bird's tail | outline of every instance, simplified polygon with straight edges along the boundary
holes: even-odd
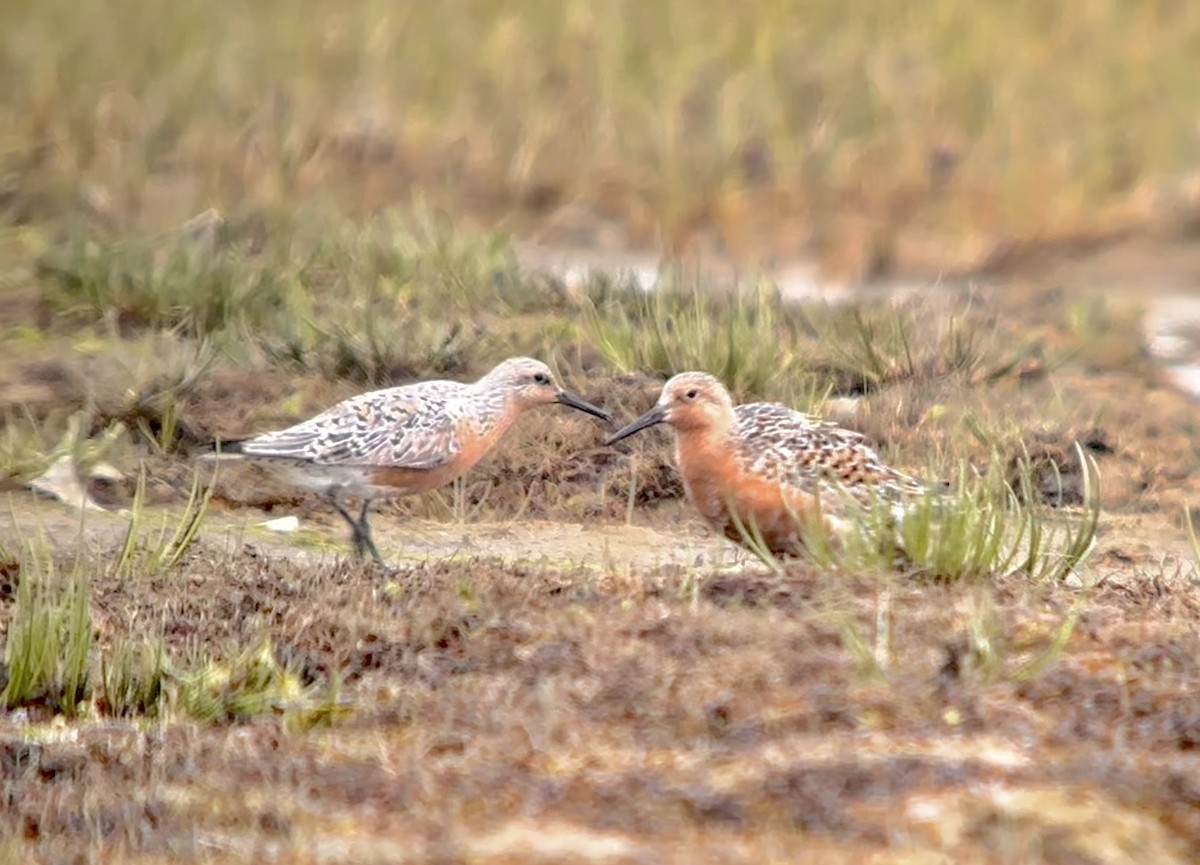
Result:
[[[206,449],[195,454],[195,458],[200,462],[208,463],[231,462],[243,460],[245,456],[242,449],[242,444],[245,439],[239,440],[215,441]]]

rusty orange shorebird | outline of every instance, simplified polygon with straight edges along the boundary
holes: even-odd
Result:
[[[367,518],[373,500],[431,491],[463,475],[486,455],[523,412],[549,403],[566,405],[611,423],[610,413],[560,388],[548,366],[532,358],[514,358],[504,361],[476,382],[428,381],[365,393],[351,398],[300,424],[224,446],[220,456],[229,455],[285,465],[294,485],[320,493],[350,525],[355,555],[370,553],[377,563],[384,564],[371,536]],[[360,498],[363,503],[357,519],[345,508],[343,498]]]
[[[896,501],[927,491],[923,483],[884,464],[861,435],[776,403],[735,404],[726,388],[715,376],[702,372],[684,372],[666,381],[656,406],[606,439],[608,446],[660,422],[671,426],[675,434],[675,459],[689,500],[714,529],[745,546],[756,533],[774,555],[797,555],[803,550],[803,527],[807,521],[819,518],[836,534],[848,525],[837,513],[848,497],[864,507],[877,496]]]

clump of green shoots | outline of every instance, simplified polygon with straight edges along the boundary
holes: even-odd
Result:
[[[726,294],[710,291],[693,280],[686,284],[678,272],[652,290],[593,282],[586,320],[588,332],[610,363],[623,372],[639,371],[666,377],[687,370],[704,370],[718,377],[735,393],[753,396],[770,396],[813,404],[824,397],[808,374],[797,349],[801,337],[798,319],[782,304],[777,289],[764,282]]]
[[[6,408],[3,423],[0,427],[0,470],[4,477],[26,480],[42,474],[53,460],[50,455],[55,449],[55,440],[61,441],[69,427],[69,418],[64,418],[62,414],[52,415],[42,419],[34,418],[26,406],[17,411],[10,406]]]
[[[167,677],[164,688],[166,703],[189,717],[208,723],[239,722],[264,715],[282,715],[286,721],[305,727],[328,721],[345,709],[338,704],[336,687],[330,687],[328,694],[322,695],[317,687],[304,684],[297,672],[277,659],[269,640],[265,639],[225,660],[209,658],[200,659],[185,670],[173,671]]]
[[[855,571],[892,572],[897,568],[938,581],[990,580],[1003,575],[1023,574],[1036,582],[1063,582],[1087,559],[1093,549],[1100,518],[1099,471],[1094,459],[1077,444],[1076,449],[1083,474],[1083,508],[1074,518],[1065,517],[1060,509],[1046,507],[1037,496],[1032,479],[1034,472],[1028,460],[1019,462],[1019,495],[1001,475],[1001,461],[993,458],[986,473],[973,473],[964,462],[959,468],[957,482],[949,492],[931,491],[900,508],[881,496],[866,507],[851,505],[837,510],[843,522],[835,536],[822,515],[830,503],[821,504],[808,516],[796,515],[798,536],[803,540],[806,552],[820,567]],[[754,524],[735,520],[747,548],[774,570],[781,567]]]
[[[69,574],[59,573],[46,550],[28,548],[23,561],[16,593],[15,606],[4,649],[4,659],[8,675],[2,698],[4,706],[9,709],[30,704],[46,704],[65,714],[73,714],[88,694],[93,633],[90,616],[88,576],[78,562]]]
[[[215,245],[183,231],[173,234],[116,241],[100,240],[76,236],[63,247],[50,252],[40,261],[39,272],[51,304],[64,315],[92,322],[104,322],[118,332],[175,328],[187,335],[202,336],[218,333],[239,322],[251,327],[260,327],[277,315],[287,295],[287,271],[268,258],[253,256],[243,247]]]
[[[1034,468],[1026,457],[1017,462],[1018,487],[1015,491],[1001,475],[1002,460],[994,458],[984,474],[974,474],[961,464],[954,490],[941,496],[925,496],[905,511],[899,531],[900,543],[914,569],[938,579],[954,581],[1003,574],[1023,574],[1037,582],[1062,582],[1083,563],[1093,550],[1100,517],[1099,470],[1093,457],[1076,445],[1083,481],[1083,505],[1080,514],[1069,516],[1060,508],[1048,506],[1034,490]]]
[[[206,337],[195,340],[180,340],[168,335],[156,335],[135,346],[128,345],[126,356],[118,358],[113,373],[124,387],[111,387],[107,393],[97,396],[98,408],[104,416],[115,418],[139,434],[158,454],[171,453],[182,435],[179,411],[180,402],[209,374],[217,358],[216,345]]]
[[[415,219],[405,219],[388,212],[362,223],[335,223],[309,253],[297,277],[297,289],[289,297],[289,316],[278,318],[271,328],[254,330],[249,335],[273,362],[379,386],[393,383],[396,378],[455,372],[476,368],[490,347],[488,336],[493,317],[545,307],[546,293],[530,289],[520,272],[506,238],[501,235],[476,236],[456,233],[421,210]]]
[[[322,688],[316,684],[305,684],[295,670],[278,660],[267,638],[247,648],[231,651],[226,658],[199,653],[182,664],[171,657],[160,641],[126,639],[100,654],[97,690],[91,694],[98,712],[115,717],[157,717],[177,715],[212,724],[241,722],[266,715],[280,715],[285,722],[304,728],[331,721],[346,710],[339,702],[336,685]]]
[[[145,523],[150,518],[145,509],[145,489],[146,479],[144,469],[139,474],[134,496],[128,512],[129,522],[124,538],[115,558],[110,564],[109,574],[119,577],[127,577],[136,574],[156,574],[169,570],[179,564],[196,539],[215,488],[215,483],[201,484],[201,472],[194,473],[189,495],[182,512],[176,515],[162,515],[156,528],[147,529]]]
[[[99,661],[98,692],[94,694],[97,710],[102,714],[113,717],[152,717],[158,715],[164,696],[164,685],[168,677],[168,661],[165,649],[161,642],[137,642],[131,639],[121,641],[101,652]]]
[[[896,301],[888,300],[832,305],[809,305],[796,308],[812,341],[803,349],[811,368],[818,369],[842,392],[869,392],[899,381],[924,381],[947,377],[990,381],[1004,377],[1028,357],[1034,345],[999,337],[995,321],[988,321],[975,310],[968,295],[941,293]]]
[[[335,685],[304,684],[296,671],[278,660],[267,639],[223,658],[203,654],[181,664],[171,657],[160,638],[126,637],[101,645],[96,641],[91,614],[91,589],[88,564],[78,558],[67,573],[60,572],[46,549],[27,544],[21,562],[14,609],[2,655],[9,675],[0,697],[5,709],[39,705],[67,715],[91,712],[117,717],[159,717],[175,713],[207,723],[230,723],[264,715],[280,715],[286,723],[305,727],[328,722],[344,712]]]

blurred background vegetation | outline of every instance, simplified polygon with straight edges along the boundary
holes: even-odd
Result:
[[[109,230],[161,229],[209,208],[269,226],[306,208],[356,217],[421,196],[461,222],[574,245],[666,248],[669,252],[726,254],[749,264],[815,254],[832,274],[862,276],[898,267],[937,268],[979,262],[1006,239],[1103,233],[1148,220],[1187,223],[1196,207],[1200,140],[1200,6],[1183,0],[1092,0],[1085,4],[944,0],[916,4],[891,0],[614,0],[448,0],[439,3],[168,0],[7,0],[0,30],[0,212],[6,223],[27,226],[20,248],[48,244],[45,229],[83,220]]]

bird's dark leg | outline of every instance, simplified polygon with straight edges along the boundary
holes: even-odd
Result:
[[[376,563],[386,570],[391,570],[385,563],[372,538],[368,521],[368,514],[371,503],[371,499],[365,499],[357,520],[344,508],[334,495],[329,495],[329,502],[338,514],[345,520],[352,530],[352,542],[356,558],[362,559],[368,552]]]
[[[362,529],[360,525],[341,504],[335,497],[330,496],[329,500],[330,504],[339,515],[342,516],[351,528],[352,532],[352,542],[356,557],[361,558],[366,550],[366,545],[363,540]]]
[[[365,499],[356,526],[356,545],[360,545],[364,549],[369,552],[377,563],[382,566],[386,566],[372,539],[368,522],[368,515],[371,499]]]

